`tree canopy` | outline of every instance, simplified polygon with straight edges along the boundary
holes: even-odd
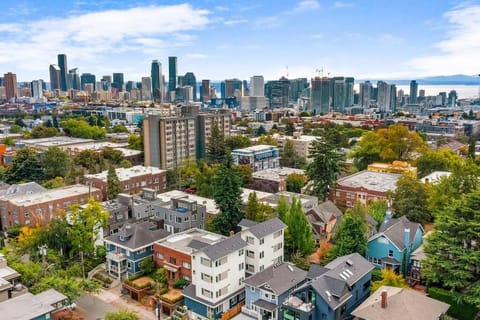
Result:
[[[392,204],[394,215],[398,217],[405,215],[410,221],[424,224],[432,221],[433,217],[428,207],[429,187],[416,178],[407,175],[403,175],[398,179],[395,191],[392,194],[393,203]]]
[[[136,312],[130,310],[124,309],[125,310],[120,310],[113,312],[107,312],[105,316],[105,320],[140,320],[140,318]]]
[[[226,147],[224,133],[219,128],[217,121],[214,121],[211,129],[210,136],[208,139],[206,146],[206,159],[209,164],[217,164],[222,163],[226,153]]]
[[[11,163],[7,168],[3,176],[4,182],[11,184],[22,182],[37,181],[42,181],[44,177],[43,170],[41,163],[36,151],[29,147],[25,147],[17,151]]]
[[[110,165],[107,174],[107,198],[110,200],[115,199],[120,192],[122,191],[119,179],[116,173],[115,167],[112,165]]]
[[[61,126],[66,134],[67,135],[73,137],[79,138],[94,139],[101,139],[105,138],[106,134],[106,129],[101,127],[97,125],[92,124],[98,122],[91,122],[91,124],[83,120],[75,119],[68,119],[60,122]]]
[[[44,170],[44,178],[48,180],[49,179],[53,179],[57,177],[65,177],[69,170],[71,165],[71,161],[69,155],[64,151],[58,147],[54,146],[48,148],[42,155],[41,160],[41,164]]]

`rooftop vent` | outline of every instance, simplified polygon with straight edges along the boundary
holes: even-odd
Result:
[[[346,263],[348,266],[353,266],[353,261],[349,259],[348,260],[347,258]]]

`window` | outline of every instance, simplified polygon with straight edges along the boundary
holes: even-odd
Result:
[[[260,254],[260,259],[264,258],[264,251],[261,251]]]
[[[246,238],[246,242],[250,244],[254,244],[254,237],[250,236],[247,236]]]
[[[202,295],[203,295],[209,298],[212,298],[213,296],[212,292],[206,289],[202,288]]]
[[[259,269],[260,271],[260,272],[264,270],[264,265],[261,265]]]
[[[393,257],[393,250],[389,250],[388,255],[389,257]]]
[[[241,286],[244,280],[244,277],[240,277],[239,280],[239,286]]]
[[[260,245],[264,244],[264,238],[263,238],[261,239],[260,240]]]
[[[250,285],[250,290],[251,292],[255,292],[255,287],[251,286]]]
[[[186,269],[190,269],[191,267],[190,263],[186,262],[183,262],[182,265],[182,267]]]
[[[251,258],[255,258],[255,254],[254,251],[249,250],[248,249],[246,253],[247,257]]]
[[[174,257],[170,257],[169,262],[175,265],[176,265],[176,258]]]
[[[273,246],[273,250],[274,252],[280,250],[282,247],[283,246],[281,242]]]
[[[212,283],[212,277],[210,275],[203,273],[201,273],[201,279],[207,282]]]
[[[239,253],[239,256],[242,256],[244,253],[244,249],[242,249],[244,248],[240,249],[238,253]]]
[[[211,262],[212,261],[206,258],[202,257],[201,258],[201,264],[205,266],[210,267],[212,266]]]
[[[192,221],[195,222],[197,221],[197,216],[198,215],[194,214],[192,216]]]
[[[182,223],[182,217],[175,217],[175,222],[178,223]]]
[[[189,277],[185,275],[184,274],[183,279],[187,281],[191,281],[190,277]]]
[[[239,271],[240,271],[244,269],[244,263],[243,262],[239,264]]]
[[[282,235],[283,234],[283,230],[278,230],[280,231],[275,232],[273,237],[276,238]]]

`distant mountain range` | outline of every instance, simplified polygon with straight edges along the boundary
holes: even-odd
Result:
[[[420,84],[423,85],[480,85],[480,75],[459,75],[450,75],[434,76],[414,79]],[[396,80],[385,80],[386,82],[393,83],[399,85],[409,85],[411,80],[405,80],[400,79]],[[375,83],[377,80],[368,79],[370,81]]]

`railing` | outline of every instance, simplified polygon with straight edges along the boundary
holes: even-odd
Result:
[[[127,258],[124,253],[109,252],[108,254],[107,252],[106,258],[107,260],[111,260],[119,262],[126,260]]]

